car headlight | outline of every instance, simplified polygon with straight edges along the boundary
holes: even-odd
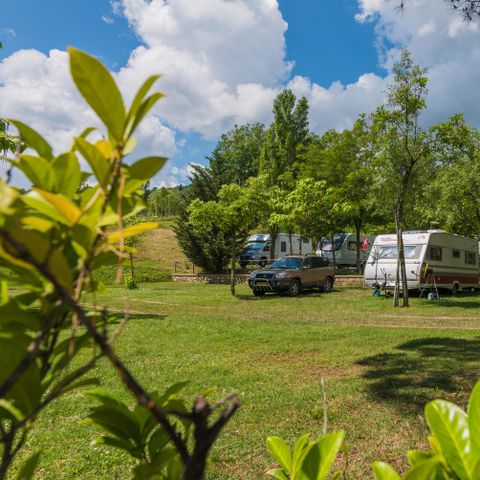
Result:
[[[276,279],[284,279],[286,276],[286,272],[278,272],[280,273],[276,273],[275,276]]]

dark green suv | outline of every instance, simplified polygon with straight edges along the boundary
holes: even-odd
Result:
[[[323,292],[330,292],[333,288],[335,280],[335,275],[334,268],[325,257],[314,255],[308,255],[306,256],[297,255],[283,257],[273,262],[268,268],[261,270],[257,270],[251,273],[249,278],[248,283],[255,296],[262,296],[269,292],[285,292],[292,296],[296,296],[304,289],[320,288]]]

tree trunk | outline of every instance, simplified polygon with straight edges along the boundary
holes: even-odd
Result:
[[[396,208],[395,215],[395,223],[397,239],[397,253],[396,272],[394,292],[394,304],[393,302],[394,307],[399,307],[399,301],[400,279],[400,244],[402,231],[401,230],[399,219],[399,214]]]
[[[276,240],[278,236],[278,227],[272,227],[269,232],[270,236],[270,260],[275,260],[275,255],[276,253],[275,248],[276,244]]]
[[[355,224],[356,234],[356,262],[357,270],[358,274],[362,274],[361,270],[360,249],[360,242],[361,226],[360,222]]]
[[[230,291],[231,295],[235,296],[236,294],[235,288],[236,284],[236,273],[235,269],[236,259],[236,239],[234,235],[232,239],[231,262],[230,283]]]
[[[332,256],[332,262],[334,270],[336,269],[336,259],[335,248],[334,239],[334,235],[332,232],[331,236],[331,240]]]
[[[293,255],[293,250],[292,237],[292,233],[290,230],[288,234],[289,238],[289,249],[290,255]]]
[[[135,274],[134,270],[133,255],[130,251],[129,253],[130,271],[132,282],[136,283],[135,282]]]
[[[400,269],[402,284],[402,301],[403,299],[402,307],[408,307],[409,305],[408,287],[407,280],[406,266],[405,259],[403,239],[403,229],[401,226],[402,235],[400,239],[400,251],[399,255],[400,259]]]

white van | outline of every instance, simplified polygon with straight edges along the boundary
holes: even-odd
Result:
[[[339,234],[335,234],[334,237],[335,263],[337,267],[357,267],[357,261],[356,250],[357,248],[356,233],[343,233]],[[363,247],[363,243],[366,236],[361,233],[360,240],[360,257],[361,265],[363,266],[367,260],[371,249],[376,237],[374,236],[367,236],[368,242],[364,251]],[[317,253],[327,258],[333,264],[333,256],[331,239],[325,238],[320,243],[320,248]]]
[[[427,231],[404,232],[403,237],[408,289],[419,289],[426,285],[432,285],[434,280],[437,287],[456,291],[461,288],[479,288],[479,260],[478,241],[473,239],[453,234],[440,230],[426,230]],[[397,236],[393,234],[377,235],[364,271],[364,281],[366,286],[373,287],[379,285],[391,290],[395,286],[397,262]]]
[[[250,237],[245,245],[244,249],[238,258],[238,260],[242,268],[250,264],[257,264],[264,267],[270,260],[271,239],[269,234],[255,234]],[[283,233],[279,233],[276,238],[275,243],[275,258],[279,258],[291,254],[295,255],[302,254],[308,254],[312,253],[312,247],[311,242],[308,238],[301,239],[300,235],[294,234],[290,235]],[[290,238],[293,244],[290,247]]]

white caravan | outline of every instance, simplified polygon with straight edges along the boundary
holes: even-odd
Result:
[[[337,267],[356,267],[357,263],[356,250],[357,246],[356,233],[344,233],[340,234],[335,234],[334,237],[335,262]],[[363,267],[368,258],[371,249],[376,237],[374,236],[367,236],[368,242],[364,251],[363,246],[364,240],[366,236],[361,233],[360,240],[360,260]],[[333,256],[331,239],[325,238],[320,243],[320,249],[317,253],[322,255],[328,259],[333,264]]]
[[[266,265],[270,259],[271,243],[271,239],[269,234],[255,234],[250,237],[247,242],[244,249],[237,260],[243,268],[249,264],[258,264],[262,266]],[[291,254],[307,254],[312,253],[312,247],[311,242],[308,238],[301,239],[300,235],[294,234],[290,235],[283,233],[279,233],[276,238],[274,251],[276,259]],[[290,244],[290,238],[292,243]]]
[[[437,287],[455,291],[461,288],[479,288],[479,256],[478,241],[465,237],[453,234],[440,230],[427,230],[425,231],[405,232],[403,235],[408,289],[419,289],[426,285],[430,286],[435,282]],[[388,289],[394,288],[396,276],[397,260],[397,236],[393,234],[386,234],[377,236],[366,265],[364,272],[365,285],[372,287],[379,286]]]

